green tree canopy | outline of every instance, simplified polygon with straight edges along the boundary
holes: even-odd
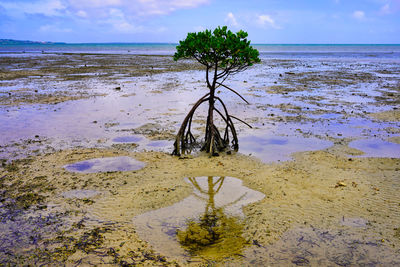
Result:
[[[248,34],[241,30],[235,34],[225,26],[216,28],[212,33],[210,30],[196,33],[188,33],[186,39],[180,42],[176,49],[178,50],[174,55],[174,61],[183,58],[194,58],[200,63],[206,66],[207,70],[212,69],[221,69],[215,78],[219,79],[244,70],[255,63],[260,62],[258,49],[257,50],[252,47],[247,39]]]

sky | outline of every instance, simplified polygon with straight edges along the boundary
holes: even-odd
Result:
[[[243,30],[249,33],[248,39],[255,43],[278,44],[396,44],[400,44],[400,0],[248,0],[244,1],[234,0],[0,0],[0,39],[9,39],[77,43],[100,42],[152,42],[175,43],[185,38],[188,32],[195,32],[226,25],[234,32]]]

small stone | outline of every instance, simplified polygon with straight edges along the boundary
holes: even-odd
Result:
[[[338,181],[335,186],[335,188],[342,187],[346,187],[347,185],[342,181]]]
[[[179,159],[193,159],[193,156],[188,154],[183,154],[185,155],[181,155],[180,154]]]

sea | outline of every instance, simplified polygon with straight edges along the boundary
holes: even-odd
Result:
[[[345,58],[386,59],[400,59],[400,44],[251,44],[254,48],[258,49],[261,58]],[[25,54],[26,56],[33,55],[53,53],[82,53],[105,54],[121,54],[144,55],[173,55],[176,50],[177,43],[35,43],[31,44],[0,44],[0,56],[18,55]]]

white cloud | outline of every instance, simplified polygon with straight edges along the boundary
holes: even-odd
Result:
[[[265,25],[267,23],[273,25],[275,23],[273,19],[268,15],[262,15],[258,16],[258,23],[262,25]]]
[[[0,6],[1,6],[7,11],[12,14],[16,15],[25,14],[39,14],[47,16],[59,16],[63,15],[67,7],[59,0],[42,0],[34,2],[0,2]]]
[[[138,27],[133,24],[127,20],[124,13],[119,9],[112,8],[109,12],[109,18],[106,20],[102,21],[103,24],[109,24],[115,31],[123,33],[133,33],[138,32],[142,30],[141,27]]]
[[[358,11],[354,11],[352,15],[353,17],[359,20],[363,20],[365,17],[365,13],[364,11],[356,10]]]
[[[153,1],[158,2],[158,5],[165,6],[163,5],[170,6],[171,11],[178,9],[189,8],[195,8],[202,5],[210,3],[209,2],[209,0],[175,0],[171,1],[165,0],[161,1],[159,0],[155,0]]]
[[[87,18],[88,16],[86,12],[82,10],[80,10],[76,12],[76,16],[83,18]]]
[[[262,26],[269,26],[276,29],[280,29],[280,27],[276,25],[275,20],[269,15],[264,14],[262,15],[257,16],[257,24],[261,25]]]
[[[385,5],[381,7],[380,12],[381,15],[385,15],[390,14],[393,12],[389,3],[385,4]]]
[[[114,31],[122,33],[134,33],[146,31],[156,32],[164,32],[169,29],[163,27],[155,29],[146,28],[138,25],[143,25],[143,21],[153,16],[166,15],[181,9],[192,9],[209,3],[212,0],[27,0],[0,0],[0,7],[7,16],[18,18],[24,17],[28,14],[37,14],[49,17],[53,17],[58,16],[79,23],[84,19],[87,25],[96,25],[101,26],[104,31]],[[69,30],[49,25],[44,25],[39,30],[43,32],[50,31],[66,32]]]
[[[234,26],[234,27],[238,26],[237,20],[236,19],[233,13],[231,12],[229,12],[226,17],[225,20],[226,23],[230,26]]]
[[[85,10],[89,14],[93,13],[94,9],[98,11],[99,9],[114,8],[118,8],[128,13],[132,16],[137,16],[160,15],[168,14],[176,10],[180,9],[184,9],[195,8],[201,5],[209,3],[209,0],[67,0],[70,8],[74,9]]]
[[[56,26],[57,25],[53,25],[47,24],[49,25],[45,25],[41,26],[39,30],[42,32],[59,33],[67,33],[72,32],[72,30],[68,28],[64,28]]]
[[[208,4],[210,0],[34,0],[27,2],[8,0],[0,0],[0,7],[3,7],[7,11],[17,14],[40,14],[48,16],[68,15],[65,13],[73,14],[78,17],[96,18],[107,16],[109,10],[113,8],[117,8],[123,11],[127,16],[134,17],[140,17],[152,15],[164,15],[180,9],[186,9],[195,8],[205,4]]]
[[[121,0],[68,0],[69,6],[80,9],[91,8],[98,8],[109,7],[118,6],[122,4]]]
[[[140,28],[136,27],[132,24],[126,21],[120,21],[120,22],[113,25],[115,29],[119,32],[126,33],[134,33],[140,31]]]
[[[392,14],[397,13],[400,11],[400,0],[389,0],[388,3],[383,6],[380,11],[382,15],[382,11],[384,15],[388,14]]]

